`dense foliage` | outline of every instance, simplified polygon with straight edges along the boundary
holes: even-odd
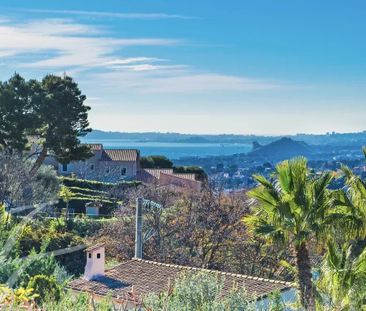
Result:
[[[365,201],[361,198],[366,198],[365,184],[347,168],[343,168],[346,178],[348,189],[344,190],[330,190],[330,184],[335,175],[331,172],[324,172],[320,174],[313,174],[307,167],[307,161],[303,158],[298,158],[282,162],[278,164],[272,180],[268,180],[262,176],[255,176],[259,185],[248,193],[256,202],[251,214],[243,219],[255,236],[264,238],[271,243],[276,243],[286,248],[292,247],[296,256],[296,264],[294,269],[299,284],[300,298],[301,305],[307,310],[316,310],[316,301],[326,309],[335,307],[340,310],[355,310],[365,307],[365,287],[359,285],[365,282],[366,273],[363,252],[352,253],[352,244],[356,244],[359,249],[365,248],[365,243],[361,246],[358,239],[365,239]],[[318,283],[314,284],[313,276],[314,270],[311,258],[322,255],[322,250],[326,250],[327,254],[324,258]],[[291,268],[290,263],[285,264]]]
[[[173,167],[173,162],[166,157],[165,156],[155,155],[157,156],[153,156],[141,157],[140,162],[141,167],[144,168],[163,169],[168,169]]]
[[[134,188],[140,185],[141,183],[137,181],[124,181],[117,183],[111,183],[87,180],[70,177],[60,177],[59,179],[63,186],[60,193],[60,197],[61,199],[58,205],[59,209],[65,208],[66,207],[72,209],[77,214],[85,213],[85,204],[89,202],[101,203],[100,215],[105,216],[110,216],[113,212],[120,204],[124,197],[124,192],[131,188]]]
[[[256,306],[245,293],[245,289],[237,288],[233,288],[228,296],[222,297],[223,286],[222,281],[218,280],[216,276],[203,273],[190,275],[182,275],[174,285],[168,291],[164,292],[159,295],[153,294],[145,298],[143,305],[147,311],[226,311],[236,310],[240,311],[251,310],[256,310]]]
[[[47,75],[41,81],[33,80],[27,81],[16,73],[12,78],[0,84],[0,147],[10,152],[15,151],[22,152],[31,146],[34,142],[36,147],[32,152],[37,157],[30,174],[34,175],[48,155],[53,156],[61,163],[67,163],[73,160],[85,159],[91,155],[89,148],[80,144],[79,137],[86,135],[90,130],[88,120],[88,112],[90,108],[84,104],[86,97],[81,92],[76,82],[68,76],[61,77],[53,75]]]

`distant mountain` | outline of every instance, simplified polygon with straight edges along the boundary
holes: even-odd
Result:
[[[137,132],[133,133],[125,132],[110,132],[93,129],[93,131],[82,138],[82,142],[94,141],[92,142],[107,140],[128,140],[142,142],[152,142],[175,143],[220,143],[224,144],[228,143],[249,144],[254,140],[257,140],[261,143],[266,144],[276,139],[277,137],[246,135],[223,134],[217,135],[187,134],[175,133],[145,132]]]
[[[98,130],[94,130],[81,140],[84,142],[91,141],[100,141],[113,139],[117,140],[127,140],[143,142],[161,142],[204,143],[219,143],[223,144],[227,143],[250,144],[254,141],[261,145],[266,145],[281,138],[278,136],[242,135],[228,134],[213,135],[172,133],[148,132],[133,133],[123,132],[110,132]],[[328,146],[326,145],[337,146],[346,146],[344,147],[354,146],[358,148],[366,144],[366,131],[353,133],[333,133],[335,132],[324,134],[305,134],[287,135],[287,137],[292,139],[295,141],[302,141],[309,145]]]
[[[262,146],[257,143],[253,145],[253,150],[247,155],[251,156],[269,158],[278,160],[279,159],[285,159],[297,156],[309,156],[312,152],[311,147],[304,142],[300,141],[296,141],[288,137],[284,137],[280,139],[263,146]]]
[[[254,150],[256,150],[262,147],[264,147],[256,141],[255,140],[252,144],[253,151]]]

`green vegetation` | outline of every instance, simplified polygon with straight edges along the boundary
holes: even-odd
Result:
[[[223,283],[215,275],[204,273],[183,275],[177,280],[173,287],[158,295],[153,294],[149,296],[144,300],[143,304],[146,310],[163,311],[213,311],[250,310],[256,310],[255,305],[245,293],[245,289],[239,288],[233,288],[229,294],[224,298],[222,297]]]
[[[359,256],[354,254],[354,246],[345,244],[342,248],[329,243],[327,251],[322,265],[319,270],[319,278],[316,283],[319,295],[317,310],[364,310],[366,298],[366,247]]]
[[[314,238],[323,239],[325,234],[331,232],[331,228],[336,212],[333,208],[330,192],[327,188],[333,178],[333,174],[327,172],[318,177],[310,176],[307,166],[307,162],[303,157],[289,161],[284,161],[276,166],[275,181],[271,182],[261,176],[254,176],[260,186],[250,191],[248,195],[259,202],[252,215],[245,217],[245,222],[255,234],[270,241],[278,242],[287,247],[294,247],[296,253],[298,277],[300,289],[301,302],[306,310],[315,310],[315,296],[312,281],[312,270],[309,251],[309,241]]]
[[[33,80],[27,81],[16,73],[12,78],[0,84],[0,114],[1,118],[0,139],[0,148],[10,152],[15,151],[22,152],[28,148],[31,143],[36,142],[38,146],[33,155],[37,157],[30,174],[35,174],[48,155],[53,155],[60,163],[67,163],[73,160],[81,160],[87,158],[91,155],[89,148],[85,145],[81,145],[78,137],[84,136],[91,131],[87,118],[90,107],[83,105],[86,98],[71,77],[60,77],[53,75],[47,75],[41,81]]]
[[[142,183],[135,181],[123,181],[116,184],[96,181],[86,180],[69,177],[58,177],[63,186],[59,194],[62,201],[61,200],[58,206],[61,209],[67,207],[73,209],[76,214],[85,213],[85,204],[89,202],[97,202],[102,204],[100,212],[101,215],[110,216],[112,213],[121,202],[121,198],[120,194],[131,188],[135,188]]]
[[[299,285],[301,305],[307,310],[316,310],[316,298],[318,306],[326,310],[360,310],[365,307],[365,301],[366,294],[364,285],[366,280],[365,251],[365,242],[361,248],[363,252],[359,251],[360,246],[359,239],[365,241],[365,201],[361,198],[366,198],[365,184],[347,168],[343,168],[348,187],[347,191],[340,190],[330,191],[329,186],[336,174],[329,172],[325,172],[320,175],[314,175],[307,169],[307,161],[303,158],[298,158],[282,162],[276,166],[273,180],[269,181],[262,176],[254,176],[260,185],[249,192],[249,196],[255,199],[256,204],[251,215],[245,217],[244,221],[255,236],[263,238],[272,243],[276,243],[286,248],[293,247],[296,255],[296,268],[291,267],[289,263],[284,264],[296,273]],[[321,249],[325,249],[326,253],[319,274],[321,279],[316,283],[312,282],[314,270],[310,257],[321,257]],[[351,251],[358,248],[358,255]],[[358,247],[351,246],[355,243]]]
[[[90,132],[87,116],[89,108],[84,105],[85,97],[71,78],[48,75],[41,81],[27,80],[16,74],[8,81],[0,83],[0,306],[2,310],[26,307],[48,310],[117,310],[110,297],[96,303],[88,294],[73,295],[65,289],[69,280],[82,274],[85,264],[84,246],[89,242],[104,242],[108,245],[107,254],[110,263],[133,257],[134,239],[135,198],[140,197],[157,202],[162,208],[151,205],[144,217],[145,241],[144,256],[152,260],[213,269],[298,282],[299,303],[304,310],[338,310],[347,311],[366,310],[366,183],[345,166],[337,173],[331,171],[317,172],[309,169],[305,157],[279,162],[270,178],[255,174],[256,187],[246,193],[242,192],[226,193],[208,184],[200,192],[178,191],[164,187],[146,187],[137,182],[106,183],[67,177],[58,178],[53,168],[41,165],[49,154],[62,163],[84,159],[91,155],[88,147],[80,145],[79,137]],[[242,288],[235,288],[223,298],[223,282],[211,274],[183,274],[166,292],[144,296],[142,306],[146,311],[165,310],[169,311],[248,310],[259,308]],[[201,167],[173,167],[173,163],[164,156],[151,156],[140,159],[143,168],[171,168],[177,173],[195,173],[203,182],[208,179]],[[87,202],[102,204],[101,214],[113,217],[97,221],[84,216],[68,217],[67,210],[84,213]],[[286,309],[279,293],[272,293],[266,310],[281,311]],[[234,174],[238,169],[235,163],[229,163],[227,173]],[[25,153],[33,142],[38,146],[31,155]],[[335,181],[341,179],[345,187],[334,189]],[[262,172],[273,165],[267,163],[262,166]],[[223,165],[217,167],[217,171],[226,171]],[[248,207],[248,196],[253,204]],[[29,159],[36,156],[35,162]]]
[[[141,157],[140,162],[141,167],[144,168],[167,169],[172,168],[173,166],[173,162],[166,157],[157,155],[155,156]]]
[[[36,305],[42,305],[44,301],[46,301],[50,296],[52,300],[60,301],[60,299],[62,288],[58,283],[55,276],[40,275],[35,275],[37,276],[32,277],[29,282],[27,288],[28,290],[32,290],[32,292],[37,293],[37,297],[35,299]]]

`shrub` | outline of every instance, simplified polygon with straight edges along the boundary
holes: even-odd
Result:
[[[19,284],[22,286],[26,287],[32,278],[37,275],[53,275],[54,272],[57,266],[57,263],[54,256],[46,255],[41,254],[37,253],[33,250],[25,260],[22,260],[17,271],[17,277],[15,281],[15,285]]]
[[[48,237],[48,244],[46,250],[49,251],[53,251],[67,248],[84,244],[84,242],[81,238],[77,236],[72,233],[67,232],[63,233],[57,232],[52,234],[50,233]],[[57,263],[64,267],[67,272],[74,275],[80,275],[83,271],[85,264],[85,255],[82,250],[77,251],[63,255],[60,255],[54,258],[57,262]]]
[[[122,181],[118,183],[113,183],[103,182],[91,180],[87,180],[69,177],[59,177],[63,185],[67,186],[68,187],[73,187],[86,188],[94,190],[101,190],[99,191],[107,190],[110,188],[120,187],[124,187],[128,188],[131,187],[135,187],[141,184],[140,182],[136,181]]]
[[[243,289],[235,288],[225,297],[222,296],[223,283],[215,275],[202,272],[197,274],[185,274],[180,276],[174,287],[159,295],[153,294],[147,296],[144,301],[144,307],[146,310],[161,311],[233,311],[255,310],[255,304],[251,302]]]
[[[31,303],[38,295],[34,293],[33,289],[26,289],[21,287],[13,291],[13,290],[9,288],[5,285],[0,284],[0,304],[1,310],[4,310],[5,305],[10,305],[9,310],[14,310],[13,305],[17,306]]]
[[[32,290],[33,293],[37,295],[35,301],[40,305],[48,299],[52,299],[54,301],[59,301],[61,294],[61,289],[56,280],[55,276],[39,275],[35,275],[37,276],[32,277],[29,282],[27,288],[28,290]]]
[[[158,168],[163,169],[172,168],[173,166],[173,162],[166,157],[157,155],[155,156],[141,157],[140,164],[142,168]]]

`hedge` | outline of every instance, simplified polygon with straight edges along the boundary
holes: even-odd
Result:
[[[132,187],[136,187],[142,184],[138,181],[124,181],[117,183],[99,182],[101,181],[88,180],[69,177],[59,177],[61,181],[65,186],[70,187],[75,187],[86,188],[94,190],[104,190],[110,188],[126,187],[127,188]]]

